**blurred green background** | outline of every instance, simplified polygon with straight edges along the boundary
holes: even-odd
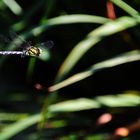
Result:
[[[91,140],[138,140],[140,136],[139,134],[140,126],[139,118],[140,116],[139,108],[140,102],[140,86],[139,82],[140,76],[139,72],[140,70],[140,53],[139,49],[140,39],[140,30],[139,26],[140,18],[139,10],[140,6],[140,1],[136,0],[125,1],[119,0],[93,0],[95,1],[85,0],[78,1],[70,0],[31,0],[27,1],[19,0],[0,0],[0,36],[0,50],[3,51],[22,49],[22,40],[26,40],[26,42],[31,42],[31,45],[35,45],[44,42],[51,40],[55,45],[51,48],[47,47],[42,48],[43,51],[39,57],[34,57],[28,56],[23,58],[15,55],[11,56],[0,56],[0,140]],[[10,31],[14,32],[19,36],[12,38],[9,34]]]

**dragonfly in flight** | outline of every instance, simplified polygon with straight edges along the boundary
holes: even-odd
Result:
[[[34,46],[30,44],[30,43],[26,41],[15,33],[13,32],[8,33],[10,34],[10,38],[13,39],[18,38],[23,44],[24,42],[24,48],[22,50],[18,51],[0,51],[0,55],[20,55],[21,57],[28,56],[36,56],[34,57],[40,56],[40,55],[42,51],[42,49],[40,47],[44,47],[50,48],[53,47],[54,44],[53,41],[50,40],[46,42],[43,42]],[[0,34],[0,40],[3,40],[5,42],[11,42],[11,40]],[[39,47],[38,47],[36,46],[41,46]]]

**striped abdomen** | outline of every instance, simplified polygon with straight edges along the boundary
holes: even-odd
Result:
[[[21,51],[0,51],[0,55],[22,55],[25,54]]]

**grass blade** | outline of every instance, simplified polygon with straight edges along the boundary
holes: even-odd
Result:
[[[122,9],[133,17],[140,15],[139,14],[139,12],[137,11],[129,5],[123,1],[121,0],[111,0],[112,2]]]
[[[40,114],[36,114],[38,115],[34,115],[24,119],[20,120],[13,124],[8,126],[1,131],[0,136],[0,140],[6,140],[12,137],[21,131],[36,123],[40,121],[41,117]]]
[[[3,2],[8,6],[6,7],[10,7],[9,8],[14,14],[19,15],[22,13],[22,9],[18,3],[14,0],[3,0]]]
[[[104,106],[109,107],[107,108],[118,107],[132,107],[139,106],[140,102],[140,98],[139,93],[138,91],[127,91],[114,95],[107,95],[97,96],[94,98],[93,99],[89,98],[82,98],[69,100],[60,102],[50,105],[49,110],[51,112],[73,112],[85,110],[94,109],[98,109],[103,107]]]
[[[61,25],[66,24],[84,23],[94,23],[103,24],[111,20],[108,19],[103,17],[91,15],[78,14],[74,14],[72,15],[66,15],[53,18],[49,19],[45,20],[47,21],[44,20],[43,24],[37,27],[36,27],[30,31],[32,34],[36,36],[40,34],[45,30],[51,26]]]
[[[100,41],[105,37],[109,36],[110,35],[114,34],[127,29],[131,27],[136,26],[138,24],[136,20],[134,18],[128,17],[122,17],[115,20],[116,21],[111,21],[103,25],[89,33],[85,38],[85,39],[78,43],[70,53],[65,60],[61,66],[58,73],[56,78],[56,82],[60,81],[62,79],[67,75],[80,59],[86,52]]]
[[[127,63],[140,60],[140,51],[130,51],[132,52],[128,52],[111,59],[103,61],[93,65],[92,67],[87,70],[83,72],[76,74],[63,81],[56,84],[48,88],[49,91],[52,92],[56,91],[62,88],[72,84],[76,82],[80,81],[86,78],[87,78],[92,75],[96,72],[100,70],[107,69],[105,68],[110,68],[116,66],[126,63]]]

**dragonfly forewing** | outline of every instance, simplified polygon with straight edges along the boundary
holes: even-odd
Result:
[[[52,48],[54,45],[53,41],[49,40],[50,41],[43,42],[34,46],[39,47],[47,48],[45,47],[49,48]]]
[[[0,35],[0,42],[6,43],[10,43],[12,41],[10,39],[1,34]]]

